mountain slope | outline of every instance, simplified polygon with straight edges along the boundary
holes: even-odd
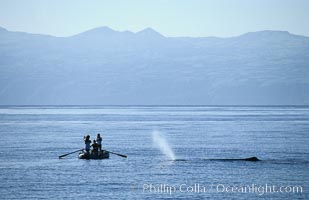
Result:
[[[70,37],[62,38],[43,35],[18,32],[11,32],[0,28],[0,104],[47,104],[51,105],[58,104],[184,104],[192,105],[199,104],[249,104],[260,105],[271,104],[275,105],[290,104],[304,105],[309,103],[309,38],[280,31],[265,31],[249,33],[237,37],[227,38],[208,37],[204,38],[167,38],[150,28],[136,33],[127,31],[121,32],[115,31],[107,27],[100,27]]]

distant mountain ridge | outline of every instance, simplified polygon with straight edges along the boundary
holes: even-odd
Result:
[[[114,105],[252,105],[309,105],[309,37],[294,35],[284,31],[267,31],[251,32],[235,37],[226,38],[210,37],[193,38],[189,37],[166,37],[149,27],[136,33],[128,31],[115,31],[106,26],[93,29],[68,37],[55,37],[46,35],[17,32],[12,32],[0,27],[0,105],[100,105],[105,104]]]

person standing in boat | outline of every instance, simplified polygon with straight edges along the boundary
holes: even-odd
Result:
[[[89,144],[91,144],[90,135],[86,135],[88,136],[84,136],[85,148],[86,152],[89,154],[90,149],[91,145]]]
[[[98,132],[97,136],[96,141],[97,142],[99,151],[101,152],[102,148],[102,138]]]
[[[92,154],[93,154],[97,155],[98,153],[98,145],[96,141],[97,140],[93,140],[93,144],[91,145],[92,147]]]

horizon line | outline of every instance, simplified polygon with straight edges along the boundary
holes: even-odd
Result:
[[[25,104],[17,105],[11,104],[13,105],[9,105],[5,104],[7,105],[0,105],[0,109],[2,107],[81,107],[81,106],[85,107],[96,106],[101,107],[105,106],[116,107],[308,107],[309,105],[309,104],[217,104],[219,105],[211,104],[160,104],[97,104],[92,104],[94,105],[88,104],[37,104]]]
[[[150,30],[166,38],[219,38],[223,39],[230,38],[238,37],[249,33],[268,32],[283,32],[287,33],[291,35],[306,37],[309,37],[309,36],[305,35],[295,34],[285,30],[275,30],[267,29],[263,30],[251,31],[245,32],[237,35],[225,37],[221,37],[212,35],[208,36],[167,36],[162,34],[153,28],[151,27],[146,27],[138,31],[132,32],[134,31],[126,30],[116,30],[107,26],[100,26],[85,30],[86,31],[79,32],[72,35],[66,36],[58,36],[50,34],[39,33],[33,32],[27,32],[20,30],[9,30],[6,28],[2,26],[0,26],[0,29],[4,29],[4,30],[9,32],[24,33],[28,34],[41,35],[53,37],[62,38],[67,38],[79,35],[96,29],[101,29],[105,28],[105,29],[120,33],[129,32],[133,34],[137,34],[147,30]]]

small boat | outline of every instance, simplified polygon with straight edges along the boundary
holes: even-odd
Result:
[[[80,159],[108,159],[109,157],[109,152],[107,151],[102,150],[102,151],[97,152],[99,153],[94,153],[90,152],[90,153],[85,152],[81,152],[78,157]]]

